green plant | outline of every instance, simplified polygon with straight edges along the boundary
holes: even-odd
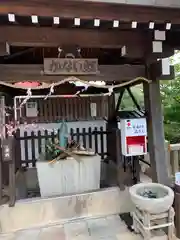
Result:
[[[172,143],[179,143],[180,141],[180,61],[176,59],[176,61],[174,65],[175,71],[175,79],[167,81],[162,81],[161,84],[161,94],[163,106],[164,116],[164,122],[165,138]],[[172,59],[172,63],[174,63],[174,59]]]
[[[54,146],[59,145],[59,141],[58,138],[55,138],[54,143],[52,140],[48,140],[47,144],[46,142],[45,152],[46,156],[46,160],[52,160],[56,158],[60,155],[62,151],[61,150],[56,148],[56,147]]]

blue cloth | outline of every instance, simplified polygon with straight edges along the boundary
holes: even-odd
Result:
[[[61,147],[65,148],[67,146],[68,140],[68,127],[66,122],[64,121],[62,121],[59,133],[59,142]]]

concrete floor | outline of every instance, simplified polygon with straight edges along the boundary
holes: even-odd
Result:
[[[43,227],[39,227],[31,229],[28,229],[7,234],[0,234],[0,240],[51,240],[49,239],[56,240],[142,240],[141,236],[133,233],[128,230],[124,222],[120,219],[119,215],[110,216],[83,220],[77,220],[66,223],[62,225],[54,225]],[[141,182],[149,182],[151,181],[148,177],[141,173]]]
[[[0,240],[51,240],[49,239],[56,240],[143,240],[140,236],[132,233],[128,230],[125,224],[121,220],[118,215],[115,215],[102,218],[85,220],[75,220],[77,221],[67,223],[63,225],[50,226],[42,228],[31,229],[20,231],[13,233],[0,236]]]

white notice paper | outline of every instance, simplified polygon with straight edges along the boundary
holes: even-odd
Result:
[[[97,115],[97,107],[96,103],[91,103],[90,106],[91,117],[96,117]]]
[[[37,117],[38,115],[37,102],[27,102],[26,105],[26,117]]]
[[[162,75],[170,75],[170,59],[169,58],[166,58],[162,59]]]
[[[162,43],[161,41],[153,41],[152,44],[153,53],[162,53],[163,52],[163,48]]]
[[[155,30],[154,35],[154,39],[158,41],[158,40],[161,41],[165,41],[166,39],[166,32],[164,31]]]

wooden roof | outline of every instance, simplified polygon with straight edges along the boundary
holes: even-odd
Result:
[[[162,1],[161,7],[157,8],[152,6],[151,7],[142,5],[142,1],[134,0],[133,1],[134,4],[138,4],[140,5],[123,4],[102,2],[89,1],[85,1],[63,0],[59,1],[55,0],[33,0],[29,1],[23,0],[2,0],[1,3],[0,14],[5,15],[9,13],[13,13],[18,15],[27,16],[35,15],[40,16],[48,16],[50,17],[57,16],[65,18],[72,18],[79,17],[83,19],[89,19],[98,18],[102,20],[113,20],[115,19],[123,21],[130,21],[135,20],[139,22],[144,22],[155,21],[159,23],[163,23],[167,21],[176,24],[180,24],[180,19],[179,17],[180,13],[180,9],[176,8],[169,8],[164,6],[169,6],[162,3],[165,1]],[[121,0],[120,3],[125,3],[128,1],[123,1]],[[142,0],[147,4],[149,1]]]
[[[65,44],[69,46],[75,45],[81,48],[83,53],[83,57],[91,57],[91,53],[86,54],[86,49],[91,49],[93,57],[99,59],[100,64],[104,65],[115,64],[123,65],[119,67],[120,73],[116,75],[119,79],[112,77],[108,77],[110,81],[121,81],[136,77],[145,75],[145,69],[146,59],[148,59],[148,63],[156,61],[159,58],[168,57],[172,55],[175,47],[180,46],[180,36],[179,32],[180,24],[180,9],[162,8],[136,5],[89,1],[63,0],[33,0],[29,1],[21,0],[2,0],[0,10],[0,32],[3,33],[0,37],[0,45],[8,42],[10,49],[10,56],[1,55],[0,60],[1,68],[7,69],[1,64],[18,64],[12,60],[14,59],[18,60],[17,55],[20,54],[22,59],[22,53],[19,47],[27,47],[28,52],[30,47],[41,48],[44,55],[44,48],[61,47]],[[152,41],[154,41],[154,30],[156,30],[166,31],[166,34],[166,38],[162,43],[162,52],[154,53],[152,49]],[[12,75],[13,71],[13,66],[9,66],[11,70],[4,73],[3,81],[8,81],[7,78],[11,81],[18,81],[17,78],[21,81],[20,77],[25,78],[24,76],[29,77],[28,75],[21,76],[22,69],[18,72],[18,76]],[[41,53],[36,55],[33,49],[34,58],[38,62],[22,62],[22,64],[42,64],[41,60],[43,55]],[[14,14],[16,22],[12,22],[8,20],[8,13]],[[73,22],[75,18],[79,18],[81,22],[80,26],[75,26]],[[53,17],[60,17],[60,24],[53,24]],[[36,15],[38,19],[37,23],[33,23],[31,20],[32,15]],[[122,58],[121,51],[122,47],[126,47],[125,58]],[[138,22],[138,28],[132,29],[132,21]],[[120,21],[117,29],[113,27],[114,20]],[[171,23],[172,27],[170,31],[166,30],[166,23]],[[149,29],[149,22],[155,22],[154,29]],[[95,19],[99,19],[100,23],[98,27],[93,24]],[[104,61],[106,52],[111,63]],[[35,77],[45,78],[35,72]],[[12,51],[12,47],[17,48],[15,52]],[[130,64],[128,67],[124,64]],[[25,80],[34,80],[31,78]],[[109,69],[113,68],[110,65]]]
[[[100,2],[112,3],[122,4],[135,5],[145,6],[160,7],[178,8],[180,8],[180,1],[176,0],[104,0],[103,2],[103,0]],[[93,0],[93,2],[99,2],[101,1],[99,0]],[[91,0],[83,0],[87,2]]]

